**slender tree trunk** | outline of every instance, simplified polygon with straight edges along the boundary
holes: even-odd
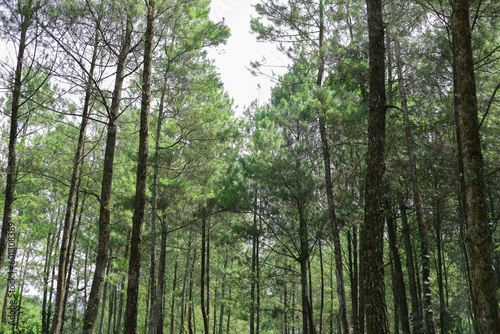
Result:
[[[331,174],[330,150],[326,130],[326,110],[319,115],[319,126],[324,164],[325,172],[326,191],[328,206],[328,215],[333,238],[335,253],[337,288],[337,293],[339,300],[339,310],[342,323],[342,330],[344,334],[349,334],[349,327],[344,278],[343,273],[341,247],[333,196],[333,188]],[[322,87],[324,68],[324,57],[323,53],[324,33],[324,5],[322,0],[319,3],[320,8],[319,51],[320,65],[318,71],[316,83],[319,89]]]
[[[303,212],[302,203],[297,203],[299,214],[299,228],[300,250],[300,276],[301,292],[302,314],[302,329],[304,334],[312,334],[315,332],[310,328],[313,328],[314,324],[310,324],[312,310],[310,307],[308,292],[308,281],[307,272],[309,253],[308,238],[307,223]]]
[[[231,314],[231,310],[229,307],[228,311],[227,322],[226,330],[226,334],[229,334],[230,332],[230,326]],[[231,285],[229,288],[229,300],[231,300],[231,292],[232,294]]]
[[[47,320],[47,316],[48,312],[47,307],[48,302],[47,297],[48,293],[49,269],[50,263],[49,265],[50,260],[51,246],[51,239],[53,239],[52,233],[49,233],[47,237],[47,242],[45,258],[44,271],[44,286],[43,290],[42,309],[42,334],[48,334],[49,330],[49,326]]]
[[[359,334],[365,334],[365,312],[364,299],[363,276],[364,276],[362,262],[364,242],[364,228],[362,224],[360,227],[359,258],[359,272],[358,281],[359,291],[358,310],[359,314],[358,318]]]
[[[164,314],[162,305],[163,301],[165,281],[166,255],[167,239],[167,215],[165,211],[162,216],[162,230],[160,250],[160,258],[158,272],[157,306],[159,311],[157,315],[157,325],[156,334],[163,334],[164,320]]]
[[[442,238],[441,223],[440,200],[436,194],[435,205],[436,233],[437,255],[438,259],[437,268],[437,273],[438,283],[440,302],[440,332],[443,334],[447,333],[446,326],[446,308],[444,295],[443,276],[442,251]],[[435,176],[435,190],[437,195],[437,176]]]
[[[201,264],[201,273],[200,286],[201,308],[204,327],[204,333],[209,334],[209,322],[208,315],[205,297],[206,299],[205,291],[206,285],[205,280],[206,282],[206,213],[204,212],[202,214],[202,233]],[[204,207],[203,211],[205,211]]]
[[[321,237],[318,242],[319,253],[320,269],[320,312],[319,323],[320,321],[319,328],[319,333],[322,334],[323,332],[323,319],[324,299],[324,274],[323,259],[322,248]]]
[[[399,39],[397,35],[393,35],[395,47],[396,64],[398,76],[398,84],[401,103],[401,107],[405,129],[405,135],[409,161],[409,170],[413,192],[413,199],[415,206],[420,243],[420,248],[422,267],[423,290],[424,300],[424,310],[426,329],[426,334],[432,334],[436,333],[435,324],[432,308],[432,292],[430,284],[431,280],[430,275],[430,262],[429,247],[427,235],[427,230],[424,218],[417,175],[415,158],[413,150],[413,142],[411,132],[406,93],[403,75],[403,69],[400,48]],[[395,7],[393,2],[391,2],[392,10],[395,11]]]
[[[188,328],[189,334],[193,334],[193,330],[196,322],[194,315],[193,297],[194,275],[194,267],[196,260],[196,247],[195,249],[195,253],[193,257],[193,261],[190,273],[189,297],[188,319]]]
[[[6,184],[2,228],[0,238],[0,269],[4,262],[7,249],[8,241],[11,230],[13,205],[15,189],[17,165],[17,154],[16,149],[18,134],[18,121],[22,83],[24,55],[26,46],[27,33],[32,19],[31,15],[26,15],[26,13],[22,13],[21,32],[17,57],[17,62],[12,93],[9,140],[8,147],[8,153],[6,173]],[[26,5],[27,11],[31,10],[28,5]]]
[[[92,95],[93,77],[96,63],[99,39],[98,38],[98,33],[96,32],[94,40],[94,47],[85,94],[84,102],[77,146],[73,161],[73,169],[66,207],[63,230],[63,236],[61,242],[58,269],[58,275],[54,317],[52,323],[52,334],[57,334],[61,333],[62,324],[63,320],[64,304],[66,290],[67,264],[70,252],[70,227],[72,219],[74,200],[78,187],[78,183],[83,155],[85,140],[85,136],[89,113],[90,105],[90,100]]]
[[[157,228],[156,225],[158,210],[158,188],[159,166],[159,162],[160,142],[162,126],[164,115],[163,111],[166,92],[166,89],[164,85],[161,93],[156,132],[156,136],[154,158],[153,187],[152,188],[152,207],[151,230],[152,245],[151,256],[151,271],[150,276],[154,283],[152,286],[152,310],[149,327],[149,334],[155,334],[154,329],[156,325],[156,334],[163,334],[163,313],[162,309],[163,285],[165,266],[166,247],[160,249],[160,258],[163,258],[163,268],[162,281],[160,281],[160,277],[158,277],[158,286],[162,284],[162,291],[156,292],[156,238],[157,240],[156,233]],[[166,225],[164,223],[162,235],[162,247],[163,245],[163,237],[165,233],[165,246],[166,246]],[[170,65],[169,61],[164,77],[166,79],[169,71]]]
[[[364,233],[361,262],[367,334],[380,334],[389,333],[389,325],[385,297],[383,261],[383,234],[384,228],[383,205],[384,201],[383,190],[383,179],[385,172],[385,127],[386,105],[385,82],[385,69],[384,24],[382,16],[382,0],[366,0],[368,17],[369,49],[369,108],[368,131],[368,149],[366,161],[367,167],[365,205]]]
[[[154,24],[156,12],[156,2],[152,0],[148,2],[147,11],[147,24],[145,36],[144,59],[141,110],[140,130],[139,143],[138,160],[136,178],[136,189],[132,230],[131,238],[127,293],[127,300],[125,314],[125,321],[124,334],[137,334],[137,318],[140,268],[141,262],[142,234],[142,227],[145,214],[146,198],[147,165],[148,159],[149,133],[149,126],[151,95],[151,85],[154,31]]]
[[[392,315],[394,330],[394,334],[399,334],[400,332],[399,325],[400,321],[399,310],[399,299],[397,290],[395,273],[394,266],[393,256],[391,252],[389,257],[390,263],[391,280],[391,284],[393,295],[393,317]]]
[[[228,260],[228,256],[225,257],[224,266],[224,273],[222,279],[222,287],[221,300],[219,320],[219,325],[218,334],[222,334],[222,329],[224,316],[225,308],[225,302],[226,304],[225,298],[226,284],[225,282],[227,274]]]
[[[184,332],[184,324],[186,313],[186,296],[189,282],[188,279],[190,275],[190,267],[191,259],[190,259],[192,244],[192,229],[190,229],[189,233],[188,248],[186,256],[186,260],[184,277],[183,284],[182,292],[181,307],[181,317],[180,319],[181,329],[180,333],[183,334]]]
[[[351,276],[350,283],[351,281],[351,295],[352,315],[352,319],[353,333],[358,334],[359,329],[358,324],[358,258],[357,253],[358,249],[357,242],[357,230],[356,226],[352,226],[352,234],[348,230],[348,240],[349,264]]]
[[[482,156],[478,117],[478,109],[476,91],[469,8],[470,4],[468,0],[452,0],[453,37],[457,92],[458,111],[462,153],[465,201],[465,211],[467,227],[467,234],[466,238],[471,264],[471,273],[473,296],[473,302],[476,306],[479,333],[500,333],[500,324],[498,300],[496,290],[495,277],[491,259],[492,245],[488,219],[488,212],[485,191],[483,169],[484,165]]]
[[[419,309],[417,286],[415,278],[415,272],[413,260],[413,254],[411,242],[410,231],[407,220],[406,207],[402,200],[399,198],[399,207],[401,215],[403,240],[405,247],[406,265],[408,273],[408,278],[410,295],[410,299],[412,307],[412,313],[413,325],[414,333],[422,333],[422,324]]]
[[[393,211],[387,198],[385,205],[387,209],[386,219],[389,239],[389,246],[392,257],[394,269],[394,277],[393,284],[395,287],[396,298],[398,308],[398,312],[401,323],[401,329],[404,334],[410,334],[410,325],[408,315],[408,309],[406,299],[406,291],[405,287],[401,261],[399,255],[398,250],[396,228],[393,218]]]
[[[76,213],[73,219],[71,229],[70,238],[70,242],[68,246],[68,250],[71,251],[71,258],[68,265],[70,265],[66,271],[67,275],[66,282],[66,288],[63,305],[63,312],[62,317],[63,321],[61,325],[61,332],[63,332],[65,323],[64,321],[66,313],[67,307],[67,302],[69,297],[71,276],[73,269],[74,262],[76,251],[76,245],[78,234],[79,228],[81,221],[86,197],[84,196],[82,203],[78,220],[78,224],[76,224]],[[79,196],[78,193],[75,202],[75,214],[78,209]]]
[[[118,319],[117,323],[115,327],[114,334],[119,334],[121,331],[121,326],[123,305],[125,292],[124,293],[125,285],[125,278],[123,275],[120,285],[119,300],[118,311],[117,309],[118,316],[117,314]],[[130,235],[130,231],[128,232],[127,233],[127,237],[125,250],[124,257],[125,259],[128,258],[129,246]]]
[[[257,196],[255,196],[254,201],[253,221],[252,242],[252,250],[251,267],[251,271],[250,296],[251,303],[250,316],[250,334],[255,334],[255,322],[256,300],[255,296],[256,284],[256,270],[257,238]]]
[[[218,291],[217,286],[216,286],[214,294],[213,307],[213,327],[212,333],[215,334],[216,334],[217,316],[217,309],[218,295]]]
[[[129,16],[127,20],[125,33],[118,58],[116,74],[111,106],[109,110],[109,118],[107,128],[107,136],[103,167],[103,174],[100,201],[98,248],[93,281],[85,313],[83,324],[83,334],[92,334],[95,327],[107,263],[109,250],[110,224],[111,200],[111,192],[113,173],[113,165],[116,142],[117,126],[117,121],[119,114],[119,108],[121,97],[126,61],[130,48],[132,33],[132,18]]]
[[[174,328],[175,312],[174,314],[175,308],[175,292],[177,284],[177,283],[178,261],[176,256],[174,269],[174,273],[172,285],[171,306],[170,315],[171,313],[170,322],[170,334],[174,334]]]

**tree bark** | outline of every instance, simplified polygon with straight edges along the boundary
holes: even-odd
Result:
[[[389,328],[384,283],[383,252],[383,234],[384,228],[383,205],[384,201],[383,190],[383,180],[385,172],[385,127],[386,105],[385,82],[385,71],[384,24],[382,16],[382,0],[366,0],[368,17],[369,47],[369,92],[368,147],[366,162],[367,166],[365,205],[364,234],[361,262],[366,322],[366,329],[368,334],[378,334],[389,333]]]
[[[107,133],[106,144],[103,167],[103,173],[100,202],[98,247],[93,280],[89,298],[85,312],[83,327],[83,334],[91,334],[94,332],[105,274],[109,250],[111,199],[111,193],[113,173],[113,164],[116,144],[117,124],[123,84],[126,61],[130,48],[132,33],[132,17],[128,16],[127,20],[125,34],[123,39],[118,57],[116,74],[111,106],[109,110],[109,118],[107,128]]]
[[[467,231],[466,239],[471,265],[471,281],[473,293],[473,302],[476,306],[477,312],[477,320],[479,333],[500,333],[500,323],[498,301],[496,290],[495,277],[491,259],[492,245],[489,228],[488,213],[485,191],[483,167],[484,167],[479,130],[478,111],[470,21],[469,0],[452,0],[453,37],[459,124],[462,153],[465,201],[465,211]]]
[[[23,19],[21,23],[21,34],[19,40],[19,47],[17,57],[17,62],[12,93],[9,139],[6,173],[6,182],[4,206],[1,235],[0,236],[0,268],[4,264],[5,256],[9,239],[15,237],[15,229],[11,230],[13,205],[17,170],[17,147],[16,149],[18,134],[18,121],[22,83],[24,55],[26,47],[27,32],[32,18],[29,13],[22,13]],[[31,10],[27,4],[26,10]]]
[[[147,8],[147,25],[145,35],[144,60],[141,108],[138,160],[136,178],[136,189],[130,251],[128,278],[126,310],[125,311],[124,334],[137,334],[137,318],[140,268],[141,262],[142,234],[142,227],[145,215],[147,170],[149,138],[149,126],[151,95],[151,83],[153,51],[154,29],[156,10],[156,1],[149,1]]]

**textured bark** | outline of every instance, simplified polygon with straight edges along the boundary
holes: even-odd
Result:
[[[116,74],[111,106],[109,110],[109,118],[107,128],[107,135],[103,166],[103,174],[100,201],[98,246],[97,255],[93,280],[89,298],[85,312],[83,327],[83,334],[91,334],[94,332],[103,285],[104,281],[109,249],[111,201],[111,193],[113,173],[113,164],[116,144],[117,124],[123,84],[126,61],[130,48],[132,33],[132,17],[127,17],[126,29],[118,57]]]
[[[384,228],[383,205],[384,201],[383,190],[383,179],[385,171],[385,118],[386,114],[384,34],[384,25],[382,15],[382,5],[381,0],[367,0],[369,43],[369,92],[368,147],[366,162],[367,167],[365,204],[364,235],[361,262],[367,334],[378,334],[389,333],[387,309],[385,297],[383,258],[383,234]]]
[[[461,140],[464,184],[466,228],[467,235],[466,239],[471,265],[471,282],[473,294],[473,299],[477,312],[476,316],[479,333],[500,333],[500,323],[498,301],[496,290],[495,277],[491,259],[492,245],[489,227],[483,168],[483,161],[479,131],[478,112],[470,22],[469,0],[452,0],[453,37],[459,124]]]
[[[139,143],[137,171],[136,174],[136,187],[130,249],[130,255],[128,275],[127,298],[125,314],[124,330],[124,334],[137,334],[137,329],[138,296],[139,290],[139,280],[141,260],[142,236],[142,228],[145,214],[146,198],[147,164],[148,160],[149,136],[149,128],[151,93],[152,62],[153,54],[154,26],[156,11],[156,1],[149,1],[147,8],[147,25],[144,40],[145,40],[144,53],[144,63],[142,81],[142,92]]]

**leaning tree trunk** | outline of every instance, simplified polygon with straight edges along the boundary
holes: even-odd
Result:
[[[363,247],[361,260],[366,328],[368,334],[380,334],[389,333],[389,327],[385,295],[383,261],[383,237],[384,225],[383,204],[384,200],[383,191],[383,179],[385,171],[385,120],[386,112],[385,71],[384,24],[382,16],[382,0],[366,0],[368,16],[369,48],[369,92],[368,147],[366,162],[367,166]]]
[[[471,265],[471,273],[473,296],[473,302],[476,306],[479,333],[500,333],[500,323],[498,302],[494,272],[491,259],[492,245],[489,228],[487,202],[486,202],[481,145],[479,130],[478,113],[470,21],[469,0],[452,0],[452,9],[453,33],[459,125],[461,140],[464,184],[466,227],[467,234],[466,238]]]
[[[132,33],[132,17],[127,17],[126,29],[118,57],[117,68],[111,106],[109,110],[109,118],[107,128],[107,133],[102,182],[100,201],[100,208],[98,225],[99,230],[97,256],[93,280],[89,298],[85,312],[83,327],[83,334],[92,334],[95,327],[105,274],[106,267],[108,260],[110,229],[110,221],[111,193],[113,173],[113,164],[115,151],[117,130],[117,121],[119,114],[119,108],[123,84],[126,61],[130,48]]]
[[[146,199],[147,166],[148,158],[149,123],[151,96],[151,82],[154,32],[154,24],[156,12],[156,1],[150,1],[147,10],[147,24],[145,36],[145,44],[142,92],[141,111],[139,143],[138,160],[136,179],[136,189],[132,229],[130,249],[130,255],[128,275],[127,300],[126,304],[124,328],[124,334],[137,334],[137,318],[140,268],[141,262],[142,232],[142,227],[145,213]]]

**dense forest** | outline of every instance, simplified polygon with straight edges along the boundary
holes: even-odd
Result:
[[[0,333],[97,333],[101,334],[224,333],[336,333],[340,334],[421,333],[500,333],[497,287],[500,283],[500,103],[500,3],[495,0],[261,0],[247,25],[257,40],[273,43],[290,64],[282,76],[273,74],[272,65],[260,60],[248,65],[253,74],[272,77],[276,83],[268,101],[257,100],[240,115],[235,115],[234,101],[225,90],[209,51],[223,46],[232,32],[223,22],[210,21],[210,0],[0,0],[1,194],[3,216],[0,240]]]

